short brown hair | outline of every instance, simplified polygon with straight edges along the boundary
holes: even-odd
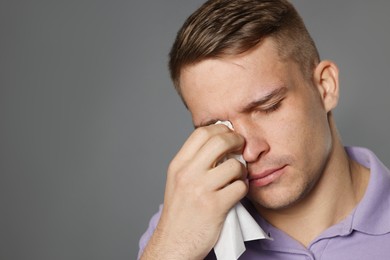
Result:
[[[285,0],[210,0],[205,3],[188,18],[180,29],[170,52],[169,66],[171,77],[177,91],[181,96],[180,81],[180,73],[183,67],[196,63],[208,58],[215,58],[243,53],[255,47],[266,37],[273,37],[276,41],[279,54],[281,58],[290,58],[300,65],[304,74],[311,77],[313,69],[319,60],[318,51],[301,18],[291,3]]]

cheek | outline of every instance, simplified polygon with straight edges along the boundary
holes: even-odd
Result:
[[[300,157],[302,170],[306,168],[314,174],[320,171],[329,155],[332,144],[331,132],[326,113],[319,107],[312,106],[315,109],[309,110],[304,110],[308,112],[302,114],[302,116],[294,125],[295,129],[291,129],[292,133],[290,136],[295,139],[297,153],[300,153]]]
[[[285,113],[280,113],[279,117],[274,120],[269,127],[271,140],[270,138],[271,145],[278,145],[280,149],[288,150],[293,156],[310,158],[320,156],[329,151],[331,144],[331,139],[330,130],[326,114],[318,105],[312,105],[309,109],[302,105],[300,106],[296,105],[289,109],[286,108]]]
[[[301,110],[296,108],[290,109],[291,106],[287,107],[287,103],[286,106],[282,111],[278,112],[267,121],[267,129],[269,129],[268,134],[270,138],[269,140],[271,145],[279,144],[285,146],[286,150],[290,146],[295,143],[300,143],[302,138],[309,129],[307,127],[306,116],[299,111]]]

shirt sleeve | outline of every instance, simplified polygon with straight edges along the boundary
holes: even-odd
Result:
[[[159,207],[159,211],[155,214],[153,216],[150,220],[149,223],[149,225],[146,231],[141,237],[139,243],[139,250],[137,259],[141,259],[140,258],[154,231],[155,230],[160,218],[163,206],[164,205],[160,205]]]

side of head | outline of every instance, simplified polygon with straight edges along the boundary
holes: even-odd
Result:
[[[291,59],[299,64],[304,75],[310,80],[314,70],[319,61],[318,51],[301,18],[293,6],[287,0],[210,0],[205,3],[188,18],[180,29],[170,52],[169,69],[175,87],[181,97],[180,75],[183,68],[209,58],[218,58],[241,54],[256,47],[265,37],[272,37],[277,44],[278,52],[281,59]]]

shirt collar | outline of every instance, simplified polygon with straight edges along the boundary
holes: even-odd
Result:
[[[346,151],[351,159],[370,169],[370,179],[365,194],[360,202],[346,219],[331,227],[317,238],[341,235],[348,235],[354,230],[372,235],[380,235],[390,232],[390,172],[372,152],[366,148],[356,147],[345,147]],[[243,199],[242,203],[266,232],[270,232],[269,235],[277,241],[283,241],[283,247],[296,248],[299,244],[295,240],[287,239],[286,234],[274,227],[262,218],[257,212],[255,208],[248,199]],[[261,243],[263,248],[274,248],[276,245],[270,241],[264,241]]]
[[[346,150],[350,158],[356,161],[370,170],[370,179],[364,196],[353,212],[351,220],[351,229],[373,235],[378,235],[390,232],[390,172],[375,155],[374,153],[367,149],[358,147],[346,147]]]

